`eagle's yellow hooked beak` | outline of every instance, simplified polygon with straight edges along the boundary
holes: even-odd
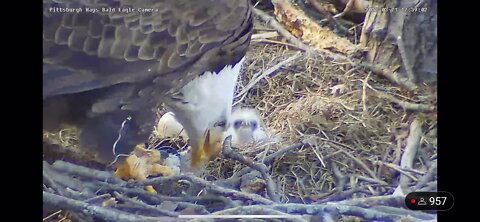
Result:
[[[191,166],[197,168],[206,163],[220,152],[222,143],[221,139],[222,139],[220,135],[216,135],[208,129],[205,132],[203,137],[199,139],[197,144],[192,144],[191,161]]]

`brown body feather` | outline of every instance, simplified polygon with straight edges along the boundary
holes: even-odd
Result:
[[[81,128],[81,145],[102,152],[104,159],[112,159],[111,146],[118,136],[118,131],[123,120],[128,116],[133,116],[128,133],[125,137],[127,141],[119,152],[130,151],[136,143],[145,141],[153,128],[155,120],[155,111],[162,102],[169,104],[171,96],[191,80],[207,71],[216,71],[228,64],[237,63],[244,56],[249,43],[252,30],[252,14],[249,0],[103,0],[74,0],[72,1],[44,1],[44,33],[43,37],[44,63],[43,83],[44,101],[44,130],[52,130],[58,128],[63,124],[70,124]],[[70,13],[52,12],[51,7],[82,7],[84,11],[80,13]],[[95,9],[115,8],[117,12],[100,13],[85,12],[86,8]],[[133,12],[118,12],[118,9],[133,9]],[[139,8],[152,10],[152,12],[139,12]]]

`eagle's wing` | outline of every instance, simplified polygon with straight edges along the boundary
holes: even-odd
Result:
[[[44,2],[44,69],[49,71],[44,72],[44,97],[55,95],[80,92],[127,82],[141,82],[157,77],[157,82],[178,89],[201,72],[218,69],[220,62],[216,61],[200,64],[195,67],[198,72],[185,72],[187,67],[197,62],[206,52],[237,40],[249,22],[238,18],[250,12],[247,0],[79,0]],[[83,8],[81,13],[69,13],[55,12],[54,8]],[[117,12],[102,12],[102,9],[115,10]],[[133,10],[133,12],[121,11],[122,10]],[[99,10],[95,12],[86,11]]]
[[[44,104],[44,126],[49,124],[55,127],[64,122],[70,123],[78,126],[96,138],[90,139],[92,141],[106,136],[98,135],[98,131],[118,130],[118,123],[128,115],[136,115],[130,124],[136,128],[143,137],[150,132],[154,121],[154,108],[159,105],[166,93],[173,93],[197,76],[207,71],[217,71],[227,64],[237,63],[244,55],[249,41],[251,30],[251,9],[248,0],[49,0],[44,0],[43,58],[44,62],[43,82]],[[81,8],[83,12],[58,12],[58,9],[74,9]],[[100,126],[105,127],[111,125],[108,129],[95,130]],[[110,135],[109,144],[116,135]]]

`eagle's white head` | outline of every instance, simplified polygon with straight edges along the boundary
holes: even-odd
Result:
[[[182,99],[169,105],[178,120],[184,127],[189,139],[189,143],[191,147],[192,166],[197,167],[205,163],[220,151],[222,145],[224,132],[228,129],[228,124],[230,121],[235,88],[244,58],[236,64],[231,65],[227,65],[217,73],[213,72],[206,72],[193,80],[183,87],[180,92]]]

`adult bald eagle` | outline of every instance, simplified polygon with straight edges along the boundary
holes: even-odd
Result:
[[[43,129],[49,132],[68,124],[80,128],[80,147],[96,151],[102,159],[109,161],[113,159],[112,146],[116,146],[116,153],[129,153],[135,145],[146,141],[154,126],[158,107],[164,103],[173,110],[189,136],[192,149],[192,165],[198,166],[218,151],[221,145],[221,135],[229,121],[235,85],[252,33],[252,10],[249,0],[44,0],[43,59],[44,63],[43,78]]]

